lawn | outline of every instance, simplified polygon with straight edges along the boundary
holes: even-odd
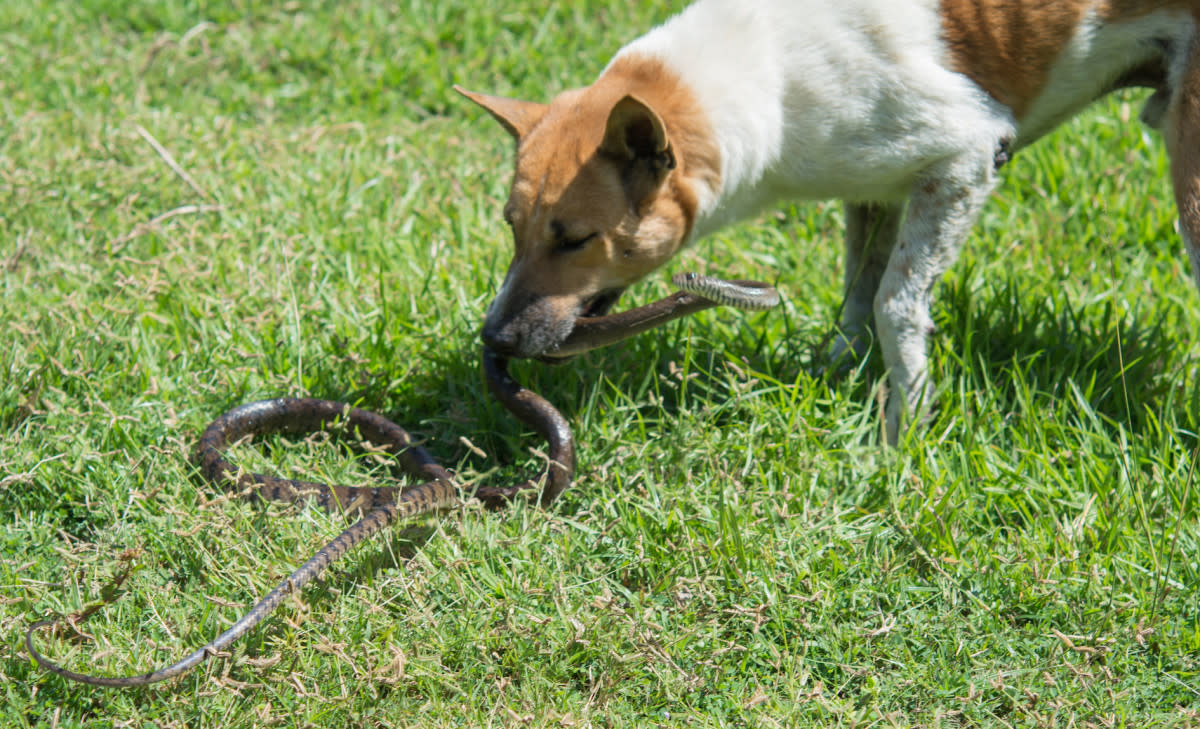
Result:
[[[1196,485],[1200,304],[1177,233],[1161,140],[1136,122],[1141,93],[1110,99],[1013,160],[959,263],[937,289],[932,364],[941,387],[933,419],[892,451],[880,446],[880,358],[836,379],[814,377],[815,352],[840,306],[842,212],[836,203],[785,206],[700,243],[626,296],[625,306],[665,295],[671,271],[694,270],[778,282],[785,304],[761,315],[716,309],[556,368],[518,362],[513,374],[563,409],[580,443],[578,482],[553,507],[466,508],[405,523],[354,551],[224,655],[167,684],[122,691],[76,685],[39,670],[23,648],[28,624],[102,602],[114,577],[133,568],[118,597],[72,633],[40,639],[43,650],[72,669],[119,675],[149,671],[204,644],[348,522],[313,506],[242,500],[201,479],[190,456],[200,430],[229,407],[266,396],[307,395],[355,402],[404,423],[466,484],[511,482],[538,468],[541,443],[488,396],[479,372],[477,328],[511,253],[502,217],[512,141],[450,86],[539,99],[592,79],[619,45],[678,8],[621,2],[256,2],[252,0],[32,0],[0,3],[0,436],[0,726],[147,726],[1176,727],[1200,725],[1200,498]],[[365,483],[381,476],[371,462],[315,439],[272,439],[264,450],[239,446],[240,462],[308,477]]]

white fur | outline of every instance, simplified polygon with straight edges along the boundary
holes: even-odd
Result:
[[[938,0],[700,0],[676,17],[626,46],[618,53],[655,57],[669,65],[695,94],[712,127],[721,156],[721,188],[702,191],[693,237],[700,237],[781,199],[840,198],[848,202],[846,306],[841,347],[859,349],[871,310],[893,388],[887,406],[888,441],[895,443],[905,418],[928,396],[926,346],[931,288],[950,265],[995,183],[998,145],[1025,146],[1088,103],[1122,73],[1156,52],[1152,40],[1166,37],[1184,49],[1197,33],[1187,12],[1156,11],[1120,25],[1104,25],[1090,12],[1063,50],[1043,92],[1018,125],[1012,113],[966,77],[948,68]],[[865,232],[867,219],[883,221],[877,241]]]
[[[1022,146],[1033,142],[1073,115],[1124,70],[1146,60],[1152,55],[1153,47],[1144,40],[1148,38],[1170,39],[1183,48],[1195,34],[1191,19],[1181,11],[1162,11],[1116,25],[1103,25],[1092,11],[1059,56],[1046,87],[1022,121],[1019,132],[1019,140]],[[1177,67],[1173,72],[1177,75],[1183,70]]]

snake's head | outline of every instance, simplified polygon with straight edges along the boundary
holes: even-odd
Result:
[[[658,76],[624,68],[619,61],[592,86],[563,93],[548,105],[461,92],[491,113],[517,141],[516,168],[503,216],[514,234],[514,254],[503,283],[486,314],[481,335],[487,346],[508,357],[555,359],[555,349],[569,337],[579,318],[607,315],[625,289],[669,260],[690,236],[698,202],[668,128],[688,104],[658,88]],[[640,98],[655,99],[654,107]]]

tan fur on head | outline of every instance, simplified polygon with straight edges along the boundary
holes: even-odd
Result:
[[[716,152],[708,143],[695,103],[661,64],[648,59],[616,63],[592,87],[564,92],[548,105],[458,91],[487,110],[517,141],[516,168],[504,214],[514,234],[515,253],[502,288],[489,309],[482,334],[495,350],[510,356],[553,356],[554,349],[570,332],[577,317],[605,313],[625,288],[664,263],[689,239],[696,210],[695,175],[711,179],[717,172]]]

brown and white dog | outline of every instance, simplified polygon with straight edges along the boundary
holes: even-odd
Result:
[[[579,317],[606,313],[624,289],[660,266],[691,241],[781,199],[841,198],[847,210],[845,303],[839,348],[861,350],[872,320],[892,385],[886,412],[888,440],[894,444],[903,422],[928,395],[926,346],[931,288],[952,262],[1009,156],[1107,92],[1132,85],[1154,88],[1141,119],[1164,132],[1185,245],[1200,283],[1200,0],[702,0],[622,49],[592,86],[562,93],[548,105],[460,91],[492,114],[517,141],[516,169],[504,215],[515,236],[515,254],[502,287],[488,310],[482,334],[486,344],[508,357],[552,357]]]

